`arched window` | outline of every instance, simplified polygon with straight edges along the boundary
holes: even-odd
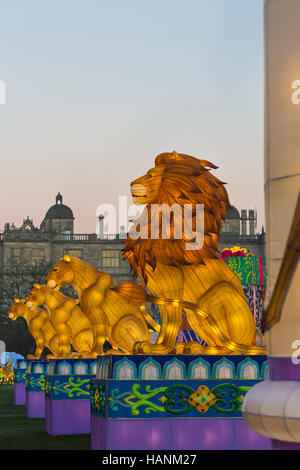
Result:
[[[213,379],[234,379],[235,377],[235,368],[234,363],[225,358],[223,358],[215,363],[213,367]]]
[[[257,363],[253,360],[250,358],[246,358],[246,359],[239,363],[237,369],[237,378],[240,379],[258,379],[259,377],[259,368],[258,363]]]
[[[120,380],[124,380],[128,379],[129,380],[133,378],[132,375],[132,369],[126,364],[125,364],[121,366],[119,370],[119,378]]]
[[[208,378],[207,374],[207,370],[203,365],[199,365],[195,367],[194,372],[194,379],[203,379]]]
[[[161,373],[161,368],[160,364],[151,358],[150,358],[145,361],[139,366],[139,371],[138,378],[141,379],[154,380],[161,379],[162,374]]]
[[[221,379],[229,379],[234,377],[232,377],[231,368],[227,365],[222,365],[219,369],[218,374],[218,378]]]
[[[34,366],[33,364],[33,373],[42,373],[44,372],[44,368],[43,365],[39,364],[35,364]]]
[[[80,362],[74,365],[74,375],[84,375],[88,374],[88,365],[82,362]]]
[[[191,379],[210,379],[211,377],[211,366],[209,362],[201,358],[200,358],[193,361],[189,364],[188,371],[188,378]]]
[[[147,365],[144,370],[144,379],[151,380],[157,380],[158,378],[158,371],[156,367],[152,365]]]
[[[184,363],[175,358],[174,360],[168,362],[164,365],[164,369],[163,376],[165,379],[174,380],[178,380],[186,378],[186,367]]]
[[[72,373],[72,365],[67,363],[68,362],[62,362],[57,365],[57,374],[60,375],[71,375]]]
[[[137,377],[136,369],[136,365],[133,362],[126,358],[123,358],[114,365],[113,375],[113,379],[127,380],[136,379]]]

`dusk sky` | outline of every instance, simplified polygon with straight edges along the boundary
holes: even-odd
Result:
[[[263,181],[263,0],[4,0],[0,0],[0,79],[6,83],[6,105],[0,104],[0,145],[1,167],[0,202],[0,231],[8,221],[20,226],[28,214],[38,227],[59,190],[75,214],[75,233],[95,233],[97,206],[102,203],[118,204],[118,195],[129,195],[129,183],[153,167],[155,155],[173,150],[209,160],[220,167],[213,174],[226,183],[231,203],[239,209],[258,209],[258,232],[264,220]]]

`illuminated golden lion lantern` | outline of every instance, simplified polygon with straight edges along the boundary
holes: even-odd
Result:
[[[77,292],[81,308],[91,323],[95,338],[91,358],[103,353],[103,345],[107,339],[113,348],[109,353],[123,353],[131,354],[136,343],[140,341],[150,341],[149,329],[142,313],[137,304],[143,304],[146,296],[144,288],[134,283],[125,283],[120,286],[115,286],[110,275],[99,271],[91,265],[75,257],[65,255],[52,269],[47,278],[48,289],[57,289],[67,284],[71,285]]]
[[[18,318],[24,318],[27,323],[29,332],[34,338],[36,345],[36,349],[34,354],[27,355],[27,359],[40,359],[42,352],[46,346],[53,354],[53,358],[59,355],[59,350],[60,344],[58,335],[49,317],[49,314],[43,309],[36,307],[31,309],[26,306],[25,301],[15,298],[13,304],[8,313],[9,318],[14,321]]]
[[[247,303],[240,281],[233,271],[221,260],[218,250],[218,238],[226,209],[230,207],[228,196],[223,184],[209,170],[217,168],[211,163],[183,154],[173,153],[162,153],[155,159],[155,167],[151,169],[143,176],[131,183],[131,190],[135,204],[147,204],[135,228],[139,235],[133,238],[129,235],[126,241],[125,256],[129,261],[135,273],[144,283],[155,297],[153,300],[160,304],[161,328],[156,344],[152,344],[148,341],[135,344],[135,351],[139,353],[166,354],[174,350],[178,333],[182,320],[182,307],[185,310],[189,323],[195,332],[207,343],[207,348],[195,342],[178,345],[176,351],[180,353],[225,354],[248,354],[263,353],[265,349],[253,346],[255,327],[253,315]],[[174,236],[178,220],[173,213],[173,223],[170,227],[170,239],[162,237],[161,231],[157,239],[150,238],[152,204],[171,206],[175,204],[183,209],[186,204],[190,204],[192,208],[192,230],[196,231],[196,204],[204,204],[204,245],[198,249],[186,249],[186,242],[192,242],[191,238],[184,235],[179,238]],[[180,223],[184,226],[182,218],[185,210],[182,210]],[[161,215],[158,226],[162,230]]]
[[[93,332],[89,321],[80,308],[75,300],[66,296],[60,292],[54,291],[45,285],[34,284],[34,288],[29,294],[25,301],[26,306],[30,309],[34,310],[39,306],[44,306],[48,313],[52,324],[57,332],[59,340],[59,352],[54,357],[64,358],[81,356],[82,357],[89,357],[92,349],[94,338]],[[71,353],[71,343],[77,353]]]

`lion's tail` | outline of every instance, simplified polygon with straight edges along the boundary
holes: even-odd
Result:
[[[147,293],[145,288],[135,283],[131,282],[125,282],[121,284],[116,286],[110,289],[118,293],[127,303],[137,305],[141,304],[140,310],[145,319],[151,326],[156,332],[160,332],[161,327],[155,321],[147,312],[144,303],[147,299]]]
[[[204,318],[209,325],[217,343],[224,345],[224,353],[232,354],[253,355],[262,355],[266,354],[266,349],[263,347],[252,345],[251,346],[238,344],[233,341],[227,337],[219,327],[215,319],[211,317],[209,313],[205,311],[196,304],[195,303],[181,300],[166,299],[152,296],[147,296],[147,300],[159,305],[165,304],[177,306],[180,305],[184,308],[191,310],[195,312],[203,318]]]

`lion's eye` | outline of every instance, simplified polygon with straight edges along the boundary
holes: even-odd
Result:
[[[53,268],[53,271],[58,271],[58,268]]]
[[[147,177],[148,180],[150,178],[154,175],[151,174],[150,173]]]

